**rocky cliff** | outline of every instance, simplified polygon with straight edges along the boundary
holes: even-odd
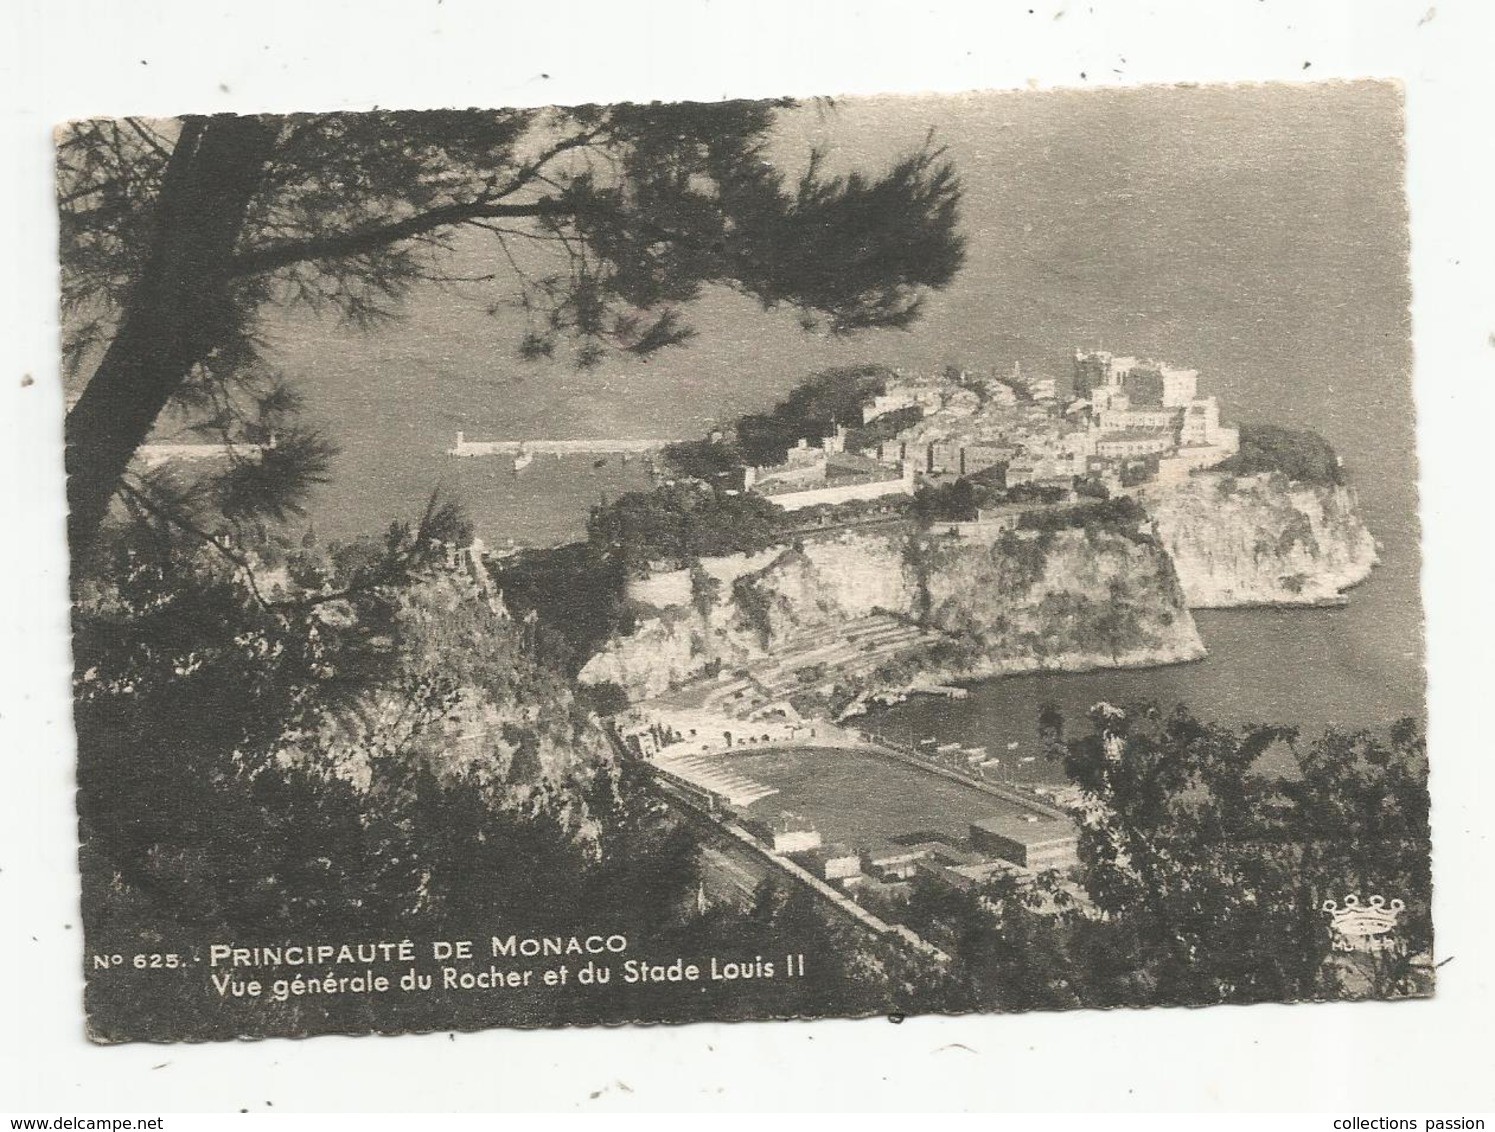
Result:
[[[365,792],[407,789],[397,777],[422,764],[445,782],[461,782],[499,811],[526,812],[543,800],[578,844],[594,845],[598,831],[585,799],[597,775],[608,773],[613,761],[610,744],[575,699],[566,677],[538,660],[523,624],[515,624],[464,572],[435,570],[398,592],[387,609],[392,648],[388,667],[370,675],[357,698],[322,713],[317,727],[298,735],[279,755],[285,763],[315,766]],[[353,628],[354,617],[347,602],[322,607],[322,632],[327,635]]]
[[[1006,532],[985,548],[939,538],[921,538],[914,544],[928,624],[956,637],[964,661],[931,674],[939,678],[1166,664],[1201,658],[1206,654],[1170,561],[1154,539],[1129,530],[1092,526],[1064,530]]]
[[[1098,526],[1041,531],[989,531],[954,535],[901,529],[842,533],[749,558],[708,559],[682,576],[651,578],[634,588],[634,631],[613,639],[584,667],[582,681],[617,683],[636,699],[649,698],[709,672],[774,662],[822,646],[880,619],[888,624],[881,639],[858,647],[855,664],[831,663],[826,677],[852,692],[901,683],[916,675],[953,679],[1029,671],[1162,664],[1199,658],[1205,654],[1168,558],[1154,539],[1133,529]]]
[[[1278,474],[1236,478],[1213,472],[1194,476],[1185,485],[1147,490],[1141,501],[1155,520],[1157,537],[1170,554],[1190,607],[1201,608],[1271,604],[1310,605],[1343,602],[1343,590],[1367,579],[1377,560],[1375,542],[1357,513],[1353,489],[1341,486],[1291,483]]]
[[[1124,500],[1029,515],[1021,531],[976,522],[922,531],[910,526],[841,531],[755,554],[706,559],[691,567],[631,582],[632,632],[612,638],[582,669],[582,682],[619,684],[634,699],[650,698],[714,672],[749,669],[772,696],[807,690],[839,696],[901,686],[916,679],[944,682],[1021,672],[1154,665],[1200,658],[1205,652],[1188,609],[1269,604],[1309,605],[1343,601],[1344,590],[1366,579],[1376,561],[1375,543],[1357,513],[1354,492],[1342,485],[1294,483],[1277,473],[1238,477],[1206,472],[1177,485],[1147,487],[1134,504]]]

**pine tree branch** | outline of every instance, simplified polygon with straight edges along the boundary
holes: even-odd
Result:
[[[259,274],[297,263],[363,254],[406,239],[418,237],[436,230],[479,219],[531,218],[574,215],[574,209],[551,196],[525,204],[503,204],[504,200],[538,180],[555,184],[543,175],[544,167],[563,153],[591,145],[603,131],[596,129],[562,139],[528,162],[507,184],[471,201],[450,203],[397,221],[324,236],[269,245],[237,255],[229,271],[232,276]]]
[[[128,117],[123,119],[148,147],[160,158],[165,161],[170,159],[171,154],[161,143],[160,139],[151,131],[141,124],[138,119]]]
[[[233,278],[261,274],[299,263],[360,255],[443,228],[477,219],[529,218],[572,215],[573,209],[549,197],[529,204],[504,204],[485,198],[478,200],[451,204],[393,222],[319,237],[273,244],[235,255],[228,272]]]
[[[133,487],[122,480],[119,485],[120,492],[144,511],[183,530],[214,550],[243,573],[247,584],[257,603],[267,611],[282,603],[274,603],[265,598],[258,586],[252,565],[247,558],[235,551],[216,536],[202,528],[180,513],[151,499],[148,494]]]

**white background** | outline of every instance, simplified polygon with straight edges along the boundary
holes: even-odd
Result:
[[[1360,1113],[1494,1108],[1490,960],[1491,620],[1490,497],[1495,311],[1492,301],[1492,16],[1483,0],[1393,2],[1022,0],[1010,3],[550,2],[522,6],[447,0],[116,2],[12,0],[5,7],[3,191],[0,483],[4,483],[0,744],[0,978],[5,988],[0,1111],[72,1112],[769,1108],[1065,1110],[1317,1109]],[[50,130],[60,119],[102,114],[457,106],[1175,82],[1312,79],[1399,76],[1407,86],[1416,366],[1429,637],[1440,985],[1434,1002],[912,1019],[897,1027],[883,1020],[273,1041],[229,1045],[90,1047],[83,1038],[70,724]]]

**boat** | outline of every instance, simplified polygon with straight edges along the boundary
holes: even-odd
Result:
[[[940,753],[951,753],[961,749],[961,744],[954,742],[949,742],[936,745],[935,750]]]

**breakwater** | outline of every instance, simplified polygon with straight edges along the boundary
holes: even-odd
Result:
[[[456,435],[454,446],[446,451],[449,456],[470,457],[493,455],[546,454],[559,456],[576,455],[622,455],[645,454],[659,450],[675,442],[667,439],[648,438],[638,439],[583,438],[560,440],[508,440],[472,441],[467,439],[464,432],[459,431]]]

